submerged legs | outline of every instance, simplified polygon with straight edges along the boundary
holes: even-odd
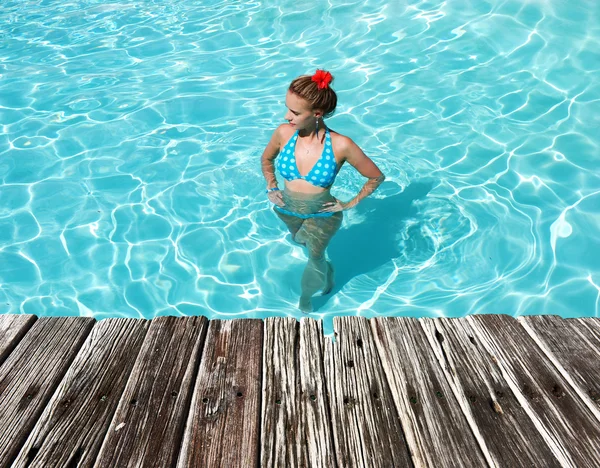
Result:
[[[327,295],[334,287],[334,271],[331,262],[326,260],[325,251],[328,244],[341,225],[343,217],[341,212],[336,213],[330,217],[319,217],[304,219],[275,211],[278,217],[283,220],[290,232],[294,241],[307,247],[309,258],[301,280],[301,295],[299,303],[299,308],[306,313],[312,311],[311,297],[321,290]]]
[[[286,224],[291,235],[293,240],[298,243],[302,243],[297,240],[296,235],[303,223],[304,219],[294,216],[289,215],[278,211],[277,210],[273,210],[278,217]]]
[[[325,250],[330,240],[340,227],[342,220],[342,213],[337,213],[329,218],[310,218],[305,220],[295,237],[297,242],[303,243],[307,246],[309,258],[302,277],[301,284],[302,291],[299,304],[299,308],[304,312],[308,312],[312,311],[312,306],[311,297],[321,289],[326,294],[330,292],[333,287],[333,266],[325,259]]]

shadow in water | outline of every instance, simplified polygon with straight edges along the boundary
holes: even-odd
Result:
[[[360,215],[365,217],[365,221],[340,230],[333,238],[327,250],[328,256],[335,268],[335,286],[332,292],[325,296],[316,296],[312,299],[315,312],[322,307],[353,278],[377,269],[391,260],[400,256],[400,248],[397,235],[404,221],[416,215],[417,211],[413,204],[414,200],[423,199],[433,187],[433,182],[419,182],[410,184],[399,194],[380,199],[368,198],[362,201],[355,209]],[[396,192],[399,186],[390,182],[382,184],[377,193]]]

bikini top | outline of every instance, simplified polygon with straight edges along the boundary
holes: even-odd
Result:
[[[276,160],[275,165],[277,169],[286,180],[291,181],[297,179],[303,179],[315,186],[326,188],[333,184],[338,171],[337,164],[334,157],[329,129],[326,128],[325,144],[321,156],[306,176],[302,176],[299,171],[297,166],[294,152],[298,136],[298,129],[283,148],[280,155]]]

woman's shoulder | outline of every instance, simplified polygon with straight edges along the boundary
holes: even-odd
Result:
[[[351,138],[336,131],[330,128],[330,135],[332,142],[333,147],[334,145],[334,151],[338,149],[338,152],[344,152],[353,147],[358,145],[354,142]]]
[[[282,140],[287,141],[293,135],[295,131],[293,127],[289,124],[288,123],[284,123],[280,125],[279,125],[275,131]]]
[[[280,151],[292,136],[294,132],[293,128],[288,124],[285,123],[280,125],[274,130],[273,135],[271,141],[276,143]]]

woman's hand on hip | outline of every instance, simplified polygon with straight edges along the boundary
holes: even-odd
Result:
[[[283,200],[282,192],[279,190],[273,190],[268,192],[268,197],[271,202],[276,205],[280,207],[281,207],[285,206]]]
[[[344,203],[337,199],[333,201],[324,203],[323,206],[319,212],[336,212],[343,211],[347,209],[347,204]]]

